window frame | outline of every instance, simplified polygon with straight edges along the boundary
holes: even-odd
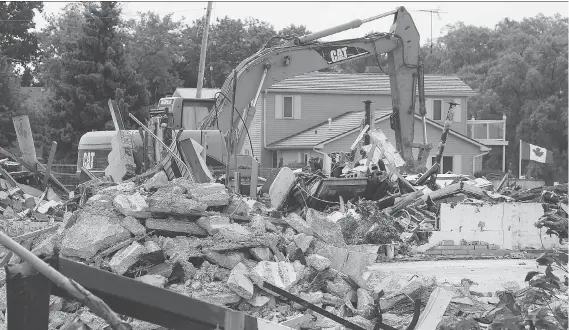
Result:
[[[283,96],[282,110],[282,119],[294,119],[294,96]],[[287,98],[290,99],[291,108],[290,117],[288,116],[286,116],[286,100]]]
[[[442,121],[443,115],[443,99],[432,99],[432,108],[433,106],[432,115],[432,120],[437,121]],[[435,119],[436,108],[435,105],[436,101],[439,101],[440,103],[440,117],[439,119]]]
[[[443,174],[447,173],[444,171],[444,161],[446,157],[447,161],[449,157],[451,160],[451,167],[450,172],[454,173],[454,156],[442,156],[441,162],[438,174]],[[436,156],[432,156],[431,159],[431,164],[435,164]]]

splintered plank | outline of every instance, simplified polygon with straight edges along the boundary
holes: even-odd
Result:
[[[200,151],[197,150],[197,147],[201,147],[197,142],[190,138],[189,139],[179,140],[179,147],[182,158],[189,166],[192,171],[193,177],[197,183],[204,183],[211,182],[213,178],[206,165],[205,160],[201,156]]]

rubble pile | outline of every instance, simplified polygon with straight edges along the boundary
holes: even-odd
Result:
[[[54,228],[50,233],[40,235],[27,246],[32,250],[51,254],[56,247],[61,256],[200,300],[246,312],[254,316],[280,323],[303,317],[303,326],[315,329],[332,327],[338,324],[265,288],[263,283],[269,283],[309,302],[366,327],[372,326],[375,316],[372,290],[367,285],[367,267],[376,261],[379,246],[347,245],[340,223],[328,214],[309,208],[280,217],[274,217],[280,213],[254,200],[231,194],[219,183],[193,183],[181,177],[170,181],[161,170],[146,180],[135,179],[118,184],[95,179],[78,187],[74,199],[56,205],[28,198],[20,189],[0,190],[0,204],[3,208],[2,221],[10,228],[24,228],[18,231],[7,231],[12,238],[53,224]],[[51,326],[76,318],[68,302],[57,299],[52,303]],[[81,322],[93,328],[95,322],[92,314],[81,309]],[[73,212],[65,211],[71,203],[80,206]],[[40,203],[40,208],[34,212],[35,203]]]
[[[530,190],[508,188],[499,193],[488,189],[485,182],[466,177],[455,179],[432,190],[426,186],[414,186],[416,191],[406,191],[400,179],[380,176],[387,193],[367,200],[364,196],[343,200],[332,208],[323,196],[324,204],[312,204],[320,195],[306,195],[310,185],[322,181],[312,175],[283,169],[285,174],[274,177],[265,203],[229,193],[221,183],[194,183],[180,177],[170,181],[163,171],[151,172],[117,184],[102,180],[93,180],[81,185],[70,200],[64,202],[48,190],[37,197],[27,194],[19,187],[12,187],[6,180],[0,179],[0,219],[6,233],[34,252],[52,254],[55,249],[64,257],[154,286],[214,304],[245,312],[253,316],[302,329],[320,329],[339,328],[340,324],[268,289],[267,283],[367,329],[372,329],[378,321],[378,306],[381,310],[383,322],[399,328],[409,325],[413,317],[413,299],[421,298],[421,311],[442,286],[433,279],[373,273],[367,268],[383,254],[383,246],[399,242],[419,244],[428,239],[429,231],[435,230],[440,202],[458,202],[541,201],[546,212],[540,223],[561,233],[562,218],[566,224],[567,185]],[[490,315],[498,296],[485,294],[479,295],[463,288],[446,287],[453,294],[444,318],[468,315]],[[50,308],[50,329],[57,329],[72,322],[103,330],[105,323],[78,303],[52,297]],[[0,250],[2,264],[18,262],[7,250]],[[147,323],[136,321],[132,324],[138,329],[160,329]],[[412,185],[415,179],[409,176],[405,179]],[[550,224],[559,221],[558,229]],[[4,286],[0,295],[6,297]]]

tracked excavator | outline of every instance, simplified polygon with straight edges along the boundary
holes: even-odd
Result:
[[[420,46],[420,37],[410,14],[403,6],[393,11],[362,20],[358,19],[326,30],[299,37],[285,37],[284,45],[273,47],[265,47],[240,63],[226,80],[216,98],[196,100],[171,97],[160,99],[158,108],[151,111],[151,116],[162,118],[162,125],[174,130],[184,129],[181,137],[192,137],[198,142],[207,132],[207,165],[229,165],[229,157],[240,152],[248,136],[247,130],[254,117],[256,104],[262,91],[274,84],[288,78],[323,69],[346,62],[372,56],[379,62],[379,54],[387,54],[392,103],[391,127],[395,132],[396,147],[406,164],[403,172],[416,173],[419,167],[424,167],[431,147],[426,144],[425,119],[425,102],[423,72],[419,54]],[[104,172],[113,132],[89,132],[81,138],[77,169],[84,165],[93,172]],[[365,23],[391,15],[395,17],[389,32],[370,34],[362,38],[327,42],[317,41],[322,38],[340,32],[358,27]],[[414,143],[414,115],[416,111],[417,87],[419,104],[418,111],[423,118],[423,144]],[[137,131],[133,131],[135,145],[141,145],[142,141]],[[413,148],[421,149],[416,160],[413,156]],[[140,162],[141,157],[135,157],[135,162]]]

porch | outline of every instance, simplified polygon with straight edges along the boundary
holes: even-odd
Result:
[[[471,120],[467,120],[467,136],[481,143],[490,147],[498,146],[502,146],[502,171],[505,172],[505,153],[508,142],[505,135],[506,129],[506,116],[503,116],[502,120],[476,120],[473,116]]]

